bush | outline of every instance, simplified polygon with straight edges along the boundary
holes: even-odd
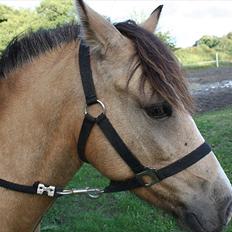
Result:
[[[195,46],[204,45],[205,45],[210,48],[214,48],[218,45],[220,44],[220,39],[218,37],[214,36],[205,36],[201,37],[197,42],[196,40]]]

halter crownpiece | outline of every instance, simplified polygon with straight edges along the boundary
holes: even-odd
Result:
[[[104,103],[98,100],[93,80],[90,59],[89,48],[81,42],[79,53],[79,62],[81,78],[86,101],[85,114],[78,141],[77,147],[79,158],[83,161],[88,162],[85,155],[85,150],[88,139],[93,127],[96,125],[101,129],[104,135],[119,155],[134,173],[134,177],[121,181],[111,181],[109,186],[103,189],[93,189],[89,188],[83,189],[75,189],[65,190],[59,187],[46,185],[36,181],[33,186],[22,185],[0,179],[0,186],[13,191],[31,194],[44,195],[51,197],[56,197],[77,194],[86,194],[92,198],[97,198],[104,193],[120,192],[130,190],[141,187],[150,187],[155,184],[188,168],[200,160],[211,152],[210,146],[205,142],[197,148],[182,158],[174,162],[167,166],[157,170],[143,165],[130,150],[121,138],[110,122],[106,115],[106,109]],[[102,109],[102,113],[96,117],[91,116],[88,111],[89,106],[99,104]]]

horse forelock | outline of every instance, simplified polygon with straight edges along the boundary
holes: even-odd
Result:
[[[138,67],[142,67],[142,73],[140,79],[140,90],[144,90],[147,80],[150,84],[154,93],[158,94],[174,107],[181,109],[184,107],[186,111],[193,112],[193,103],[191,95],[188,89],[187,83],[182,71],[181,67],[177,60],[168,47],[155,35],[151,33],[139,26],[133,21],[127,21],[121,23],[115,24],[116,28],[125,36],[131,40],[133,44],[135,49],[135,53],[134,58],[136,61],[131,73],[129,80],[130,80]]]

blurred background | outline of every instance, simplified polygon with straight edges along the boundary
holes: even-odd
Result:
[[[113,23],[125,20],[132,19],[139,23],[145,20],[155,8],[162,4],[164,5],[156,35],[172,50],[182,65],[184,72],[190,83],[190,88],[195,99],[198,113],[195,119],[201,131],[208,141],[212,145],[228,176],[232,181],[232,159],[231,155],[232,147],[232,40],[232,1],[187,1],[113,0],[85,0],[89,5]],[[57,231],[62,232],[82,231],[91,232],[120,232],[124,231],[131,232],[155,232],[178,232],[183,231],[176,224],[175,220],[162,212],[147,205],[128,193],[121,193],[103,197],[100,201],[94,201],[81,197],[59,199],[43,220],[42,231],[51,232]],[[77,20],[75,8],[72,0],[0,0],[0,54],[14,37],[19,34],[23,35],[29,30],[35,31],[41,28],[53,28]],[[107,181],[87,164],[74,178],[69,185],[74,188],[78,182],[79,187],[88,185],[93,187],[106,185]],[[227,231],[232,232],[231,226]]]

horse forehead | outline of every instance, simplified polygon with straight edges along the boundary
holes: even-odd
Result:
[[[147,105],[152,102],[154,103],[158,101],[161,101],[162,99],[159,95],[154,92],[154,90],[149,82],[150,81],[146,81],[142,87],[141,77],[143,74],[142,68],[140,66],[136,67],[135,61],[131,62],[125,71],[127,72],[126,75],[116,77],[114,81],[114,85],[117,91],[122,92],[126,92],[126,94],[137,101],[142,105]]]
[[[136,51],[132,42],[132,41],[126,38],[124,38],[120,44],[117,44],[117,46],[113,46],[109,45],[106,47],[105,53],[106,63],[114,65],[116,68],[118,64],[120,66],[118,67],[124,68],[128,63],[132,63],[136,53]]]

